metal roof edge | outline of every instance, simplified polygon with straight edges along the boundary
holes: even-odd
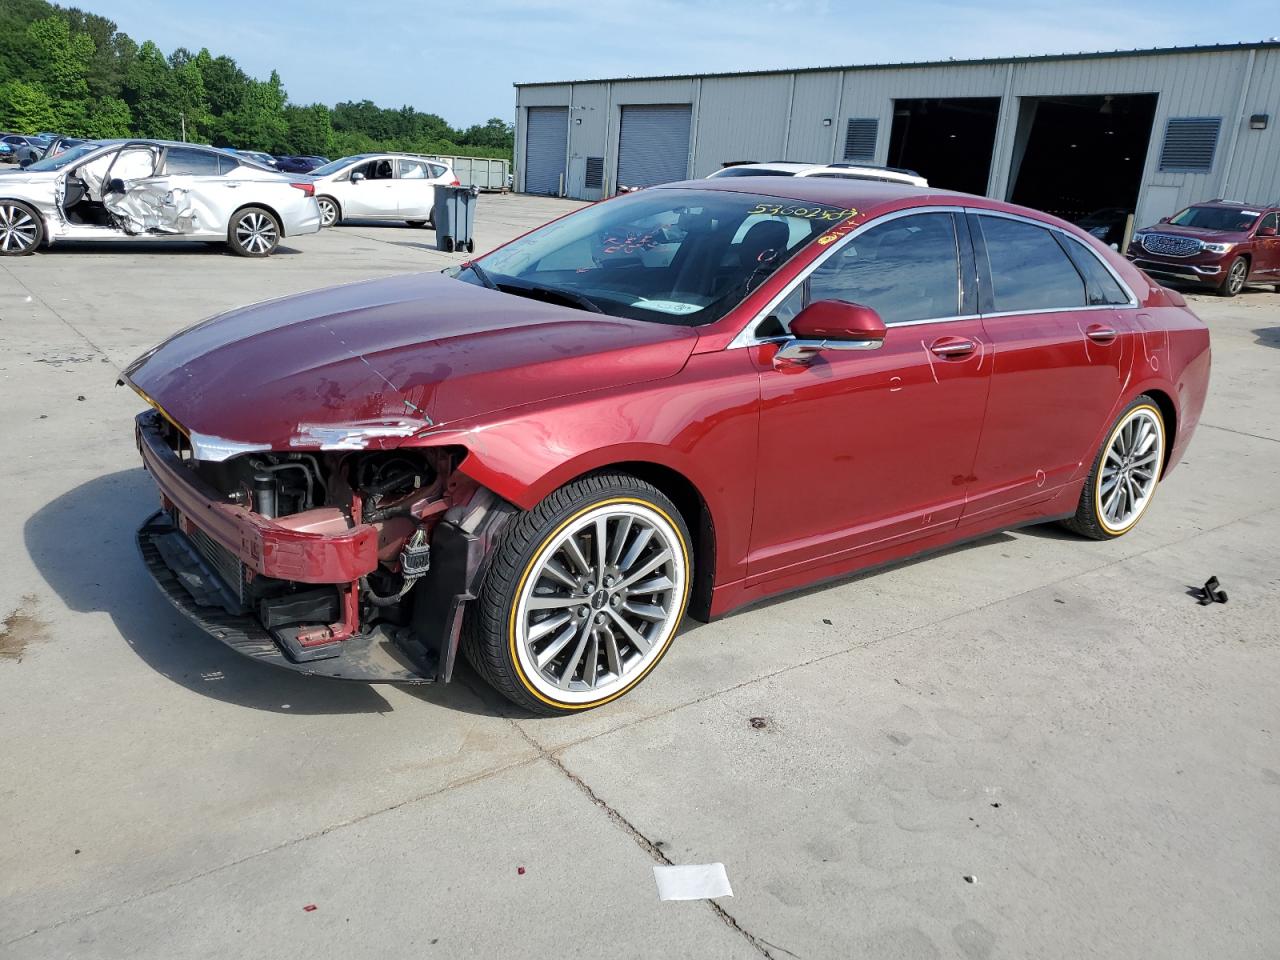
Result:
[[[741,71],[612,77],[571,80],[514,82],[513,87],[517,88],[612,82],[678,80],[786,75],[804,73],[866,71],[947,66],[976,66],[1144,56],[1163,56],[1196,53],[1235,52],[1265,49],[1280,49],[1280,40],[1175,47],[1033,55],[1028,56],[893,62],[855,65],[838,65]]]

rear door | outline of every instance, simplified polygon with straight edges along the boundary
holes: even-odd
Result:
[[[431,167],[426,161],[410,158],[397,158],[397,172],[396,191],[399,215],[408,220],[430,220],[434,196],[434,184]]]
[[[993,513],[1048,498],[1092,464],[1096,439],[1112,417],[1132,361],[1134,326],[1131,294],[1095,253],[1071,235],[1024,218],[986,211],[969,215],[979,279],[983,331],[994,350],[990,397],[962,525],[981,524]]]

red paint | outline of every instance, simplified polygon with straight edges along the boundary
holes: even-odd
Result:
[[[777,592],[929,550],[991,530],[1073,512],[1091,461],[1118,409],[1144,391],[1165,394],[1176,415],[1169,467],[1183,454],[1204,403],[1210,362],[1207,330],[1181,300],[1078,229],[1053,218],[989,199],[858,181],[772,178],[769,182],[709,181],[682,187],[778,194],[857,209],[843,232],[895,210],[940,205],[1015,212],[1069,231],[1104,257],[1138,296],[1139,307],[980,318],[888,328],[880,350],[823,352],[807,365],[773,364],[774,345],[728,349],[747,323],[826,247],[814,242],[720,321],[695,329],[607,317],[500,293],[430,274],[339,287],[236,310],[176,336],[131,366],[126,375],[184,428],[234,441],[287,446],[298,425],[423,415],[432,421],[416,437],[379,440],[374,446],[457,446],[468,452],[452,482],[481,484],[525,509],[584,472],[638,463],[679,474],[694,487],[709,511],[714,537],[714,614]],[[333,535],[320,527],[294,531],[196,491],[144,434],[139,445],[165,496],[264,574],[308,582],[351,583],[377,564],[378,534],[367,524]],[[1114,339],[1089,337],[1099,323],[1115,329]]]

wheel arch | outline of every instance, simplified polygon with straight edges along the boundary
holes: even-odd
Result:
[[[715,524],[706,501],[698,487],[685,475],[672,467],[652,461],[628,460],[610,464],[583,475],[606,473],[625,473],[651,484],[671,500],[680,512],[693,540],[692,547],[695,571],[688,609],[690,615],[704,622],[710,620],[710,605],[715,576]]]
[[[230,215],[227,226],[229,232],[231,224],[238,215],[246,209],[257,208],[264,210],[272,215],[276,221],[279,229],[282,240],[286,235],[286,230],[284,220],[276,209],[268,203],[262,202],[246,202],[237,207]]]
[[[1166,439],[1164,457],[1161,466],[1161,477],[1162,479],[1171,459],[1177,436],[1178,415],[1176,406],[1172,398],[1165,390],[1158,387],[1151,387],[1141,392],[1153,400],[1159,410],[1165,427]]]

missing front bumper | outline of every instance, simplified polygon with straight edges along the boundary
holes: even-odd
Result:
[[[166,598],[196,625],[238,653],[256,660],[306,675],[367,682],[385,682],[419,684],[433,682],[440,676],[438,653],[414,642],[403,629],[379,624],[367,631],[335,644],[333,654],[323,659],[295,660],[252,615],[227,613],[225,602],[228,587],[166,513],[160,511],[148,519],[137,532],[137,541],[145,566]]]

